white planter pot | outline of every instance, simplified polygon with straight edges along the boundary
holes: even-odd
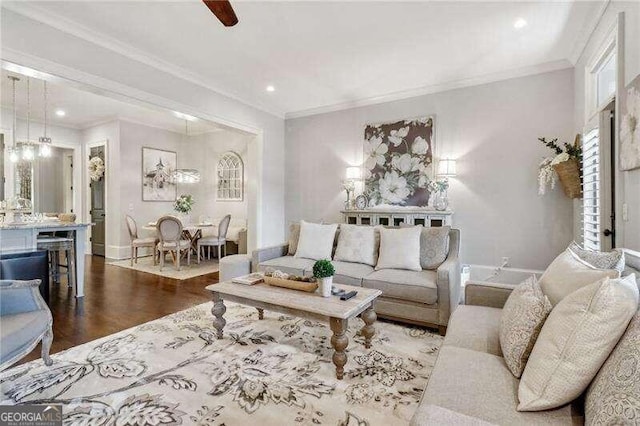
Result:
[[[331,295],[332,286],[333,280],[333,276],[329,277],[319,279],[319,288],[320,294],[324,297],[330,297]]]

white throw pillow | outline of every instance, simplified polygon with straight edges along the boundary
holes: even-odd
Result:
[[[380,228],[380,247],[378,261],[375,269],[404,269],[418,271],[422,270],[420,262],[420,239],[422,226],[415,226],[395,229]]]
[[[377,261],[379,240],[379,232],[376,228],[369,226],[364,226],[341,224],[336,251],[333,260],[340,261],[360,263],[375,266]]]
[[[578,290],[564,298],[551,312],[542,329],[523,372],[518,391],[519,403],[517,410],[522,411],[536,411],[557,408],[572,401],[585,391],[625,331],[631,319],[637,310],[639,294],[634,274],[621,279],[605,278]]]
[[[294,257],[299,258],[305,258],[314,260],[331,259],[334,240],[338,224],[318,224],[300,221],[300,234],[296,251]]]
[[[542,276],[540,280],[540,286],[552,305],[558,304],[564,297],[585,286],[593,283],[605,277],[614,278],[620,277],[620,272],[613,269],[597,269],[589,265],[580,259],[568,249],[562,253],[551,263]]]

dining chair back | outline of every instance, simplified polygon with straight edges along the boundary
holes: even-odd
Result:
[[[191,255],[191,241],[182,238],[183,234],[183,224],[177,217],[168,215],[162,217],[158,220],[156,225],[159,242],[157,245],[160,257],[160,271],[164,266],[164,257],[166,252],[171,252],[175,253],[174,258],[176,269],[180,271],[180,261],[183,250],[187,255],[187,264],[190,265]]]
[[[136,221],[129,215],[125,215],[126,219],[127,226],[130,237],[132,241],[138,238],[138,234]]]
[[[176,242],[182,239],[183,227],[182,222],[177,218],[173,216],[168,215],[160,218],[157,222],[157,227],[158,237],[161,243],[168,242]]]
[[[218,238],[221,239],[226,239],[227,234],[231,218],[231,214],[227,214],[220,222],[218,228]]]

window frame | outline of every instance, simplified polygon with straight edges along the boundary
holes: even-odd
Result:
[[[244,200],[244,163],[240,155],[233,151],[226,151],[220,157],[216,166],[216,197],[217,201],[228,202],[238,202]],[[239,194],[239,196],[234,195]]]

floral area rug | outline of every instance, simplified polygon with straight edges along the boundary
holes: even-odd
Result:
[[[219,268],[218,260],[214,259],[210,260],[203,260],[199,265],[193,257],[190,265],[186,265],[186,259],[182,261],[181,270],[175,268],[170,256],[168,256],[163,270],[161,272],[159,265],[154,265],[152,256],[138,258],[138,262],[131,267],[130,260],[115,261],[110,263],[110,265],[131,269],[164,277],[180,280],[185,280],[200,276],[218,272]]]
[[[40,403],[63,403],[64,424],[93,425],[157,425],[180,424],[216,425],[407,425],[416,408],[435,361],[443,338],[425,329],[378,321],[371,349],[365,349],[359,331],[364,324],[359,318],[350,322],[348,354],[344,380],[336,380],[330,342],[331,332],[326,324],[266,311],[264,320],[258,320],[256,309],[235,304],[228,304],[224,339],[217,341],[212,323],[210,302],[53,355],[54,364],[47,368],[40,359],[0,373],[1,404]]]

